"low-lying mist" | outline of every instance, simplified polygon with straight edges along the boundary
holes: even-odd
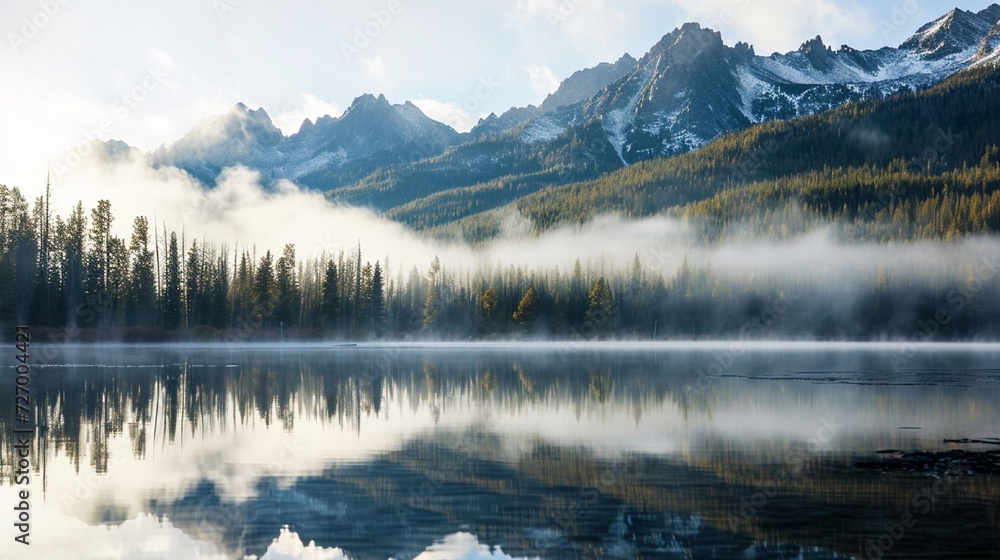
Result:
[[[904,339],[932,320],[933,337],[980,338],[997,330],[989,311],[999,304],[1000,240],[992,237],[961,238],[956,240],[882,243],[843,242],[838,224],[825,224],[788,239],[775,240],[754,236],[734,236],[706,241],[703,227],[663,215],[634,220],[606,214],[583,225],[563,225],[535,235],[532,224],[512,211],[499,238],[475,246],[420,234],[369,209],[340,205],[285,180],[265,188],[258,174],[244,168],[224,169],[215,188],[208,189],[177,168],[151,166],[143,155],[134,153],[114,160],[94,157],[53,182],[53,212],[65,217],[79,199],[88,210],[103,198],[111,201],[114,235],[128,240],[134,216],[147,216],[164,251],[163,230],[175,231],[189,245],[203,240],[229,252],[280,255],[285,244],[295,244],[297,263],[319,263],[346,253],[350,260],[360,244],[363,258],[350,268],[359,274],[363,263],[382,262],[389,319],[408,326],[409,332],[428,331],[438,316],[447,316],[451,332],[496,337],[511,334],[546,336],[586,331],[595,305],[625,318],[602,322],[603,337],[728,337],[748,334],[741,324],[764,317],[768,327],[750,333],[757,337]],[[322,266],[307,267],[313,278],[299,281],[318,298]],[[599,278],[607,278],[608,302],[594,303],[594,289]],[[492,308],[482,297],[491,286],[497,291]],[[45,191],[33,184],[24,193],[33,198]],[[528,319],[516,318],[520,306],[528,305]],[[779,319],[788,323],[785,328],[771,327]]]
[[[955,275],[979,261],[1000,255],[1000,240],[984,237],[949,241],[882,244],[840,243],[835,225],[822,226],[792,239],[777,241],[747,235],[706,244],[700,237],[701,228],[664,216],[628,220],[616,215],[603,215],[583,225],[562,225],[537,235],[528,219],[513,213],[506,220],[500,237],[475,248],[457,241],[430,238],[367,209],[336,204],[318,192],[301,188],[289,181],[279,181],[271,188],[263,187],[258,173],[244,168],[224,169],[215,188],[207,189],[183,171],[167,166],[153,168],[143,156],[134,154],[115,161],[94,157],[53,183],[54,211],[65,216],[79,200],[89,210],[101,199],[110,200],[115,214],[114,233],[126,240],[130,234],[132,217],[145,215],[159,230],[184,231],[188,239],[205,239],[217,243],[279,253],[285,244],[293,243],[302,257],[353,250],[360,242],[364,251],[378,259],[388,256],[400,266],[424,268],[435,256],[454,269],[469,269],[485,264],[570,269],[577,260],[597,266],[628,266],[637,255],[645,267],[672,274],[686,258],[695,265],[711,264],[718,273],[737,275],[814,273],[839,282],[866,271],[907,272],[917,265],[938,280]],[[44,193],[42,185],[21,186],[31,199]]]

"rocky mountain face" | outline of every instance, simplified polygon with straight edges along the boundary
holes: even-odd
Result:
[[[315,122],[305,120],[296,134],[284,137],[263,109],[250,110],[240,102],[226,114],[206,119],[175,143],[152,154],[153,163],[180,167],[207,185],[212,185],[223,168],[241,164],[260,172],[265,180],[288,179],[319,188],[355,181],[377,169],[395,164],[419,160],[437,155],[458,142],[460,135],[452,128],[429,118],[410,102],[392,106],[384,96],[363,95],[357,98],[341,117],[324,116]]]
[[[760,56],[745,42],[727,46],[719,33],[691,22],[671,31],[638,60],[626,54],[617,61],[576,72],[540,105],[517,108],[483,119],[470,133],[462,134],[425,116],[412,102],[393,106],[382,96],[365,95],[357,98],[343,115],[304,122],[297,133],[285,138],[263,109],[251,110],[241,103],[226,114],[205,120],[174,144],[150,155],[156,164],[181,167],[206,184],[212,185],[223,168],[240,164],[260,171],[265,180],[290,179],[309,187],[329,191],[347,187],[385,169],[427,168],[426,161],[434,157],[437,168],[469,169],[479,162],[503,159],[488,155],[494,145],[508,152],[543,151],[556,144],[565,164],[611,148],[623,165],[697,149],[722,134],[773,119],[785,119],[821,112],[848,102],[926,88],[965,68],[1000,61],[1000,5],[994,4],[978,13],[956,9],[922,27],[900,46],[861,51],[845,46],[833,50],[818,35],[790,53]],[[400,182],[413,174],[398,173]],[[466,154],[475,154],[474,160],[465,161]],[[568,152],[577,149],[579,159]]]
[[[860,51],[845,45],[834,51],[818,35],[790,53],[759,56],[745,42],[726,47],[719,33],[690,22],[672,31],[639,60],[630,72],[605,86],[591,98],[577,103],[571,110],[553,111],[517,125],[524,142],[547,142],[574,126],[596,119],[602,122],[608,141],[615,146],[624,164],[694,150],[724,133],[772,119],[785,119],[819,112],[853,101],[907,91],[924,89],[965,68],[998,59],[1000,5],[995,4],[977,13],[957,9],[926,25],[899,47]]]
[[[240,102],[224,115],[213,116],[202,121],[183,137],[167,148],[161,148],[152,154],[153,162],[159,165],[170,165],[183,169],[205,184],[213,184],[221,171],[225,168],[237,165],[245,165],[259,170],[271,169],[281,164],[283,158],[278,146],[285,139],[281,132],[273,123],[264,109],[251,110]]]
[[[471,138],[480,138],[485,134],[503,132],[521,124],[564,107],[588,100],[607,86],[633,71],[638,61],[626,53],[615,63],[602,63],[594,67],[578,71],[562,82],[556,92],[548,95],[540,106],[531,105],[521,108],[512,108],[498,117],[495,113],[482,120],[470,133]]]

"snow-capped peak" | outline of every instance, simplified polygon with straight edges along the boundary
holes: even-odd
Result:
[[[965,51],[973,46],[977,46],[995,22],[988,21],[978,14],[956,8],[934,21],[923,26],[912,36],[900,46],[901,49],[910,50],[932,59],[938,59]]]

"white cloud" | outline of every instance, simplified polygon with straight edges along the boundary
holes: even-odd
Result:
[[[37,522],[43,529],[32,540],[33,548],[39,548],[31,557],[40,560],[72,558],[78,560],[225,560],[229,557],[218,549],[218,544],[197,539],[165,517],[161,518],[149,513],[141,513],[119,525],[89,525],[54,508],[46,507],[34,512]],[[493,548],[479,543],[477,537],[468,533],[455,533],[430,546],[413,560],[529,560],[523,557],[513,557],[503,552],[499,546]],[[341,548],[319,546],[312,541],[305,545],[297,533],[284,526],[262,556],[251,555],[243,556],[243,560],[352,560]],[[22,545],[5,542],[0,545],[0,553],[17,553],[16,547]]]
[[[286,136],[296,133],[305,119],[311,119],[314,123],[317,118],[328,115],[338,117],[343,113],[343,109],[335,102],[327,102],[312,94],[302,94],[302,104],[297,108],[282,112],[274,118],[274,123]]]
[[[428,547],[426,551],[417,556],[413,560],[516,560],[503,552],[498,545],[492,551],[489,546],[480,544],[477,537],[468,533],[461,532],[448,536],[440,542]]]
[[[429,239],[368,209],[338,205],[327,200],[321,193],[300,188],[288,181],[279,182],[272,190],[265,190],[257,173],[238,167],[224,170],[214,189],[205,189],[184,172],[171,167],[152,168],[144,157],[112,164],[89,159],[56,181],[54,213],[65,217],[78,199],[87,208],[93,208],[101,198],[110,200],[116,217],[114,234],[128,240],[134,217],[144,216],[175,231],[186,230],[190,238],[202,238],[234,248],[256,245],[258,251],[280,251],[285,243],[294,243],[301,260],[352,248],[360,240],[366,253],[373,259],[391,256],[396,267],[425,267],[435,256],[457,268],[499,263],[546,267],[570,268],[576,259],[619,265],[630,263],[633,254],[664,260],[664,243],[686,239],[686,229],[663,217],[631,222],[607,215],[583,226],[564,226],[538,236],[530,235],[531,227],[518,215],[511,216],[511,223],[505,224],[505,239],[476,249],[463,244]],[[30,200],[42,193],[40,184],[24,190]],[[631,247],[629,252],[620,251],[622,246]]]
[[[582,26],[585,20],[591,20],[595,17],[601,15],[605,16],[616,12],[607,8],[611,7],[602,0],[518,0],[513,8],[512,17],[519,30],[526,31],[528,26],[537,23],[545,23],[548,27],[555,29],[563,27],[570,28]]]
[[[140,83],[148,65],[168,68],[170,85],[157,87],[128,118],[116,123],[112,136],[148,151],[178,138],[203,117],[226,110],[239,100],[251,100],[275,114],[295,110],[307,91],[324,100],[348,100],[366,92],[383,94],[400,101],[423,94],[432,99],[456,101],[475,117],[475,112],[460,102],[481,75],[502,75],[509,64],[504,89],[481,103],[487,114],[530,103],[537,95],[522,73],[526,64],[544,64],[561,77],[601,62],[612,62],[626,52],[638,57],[672,28],[692,19],[719,29],[730,44],[740,39],[752,42],[760,53],[790,50],[818,34],[835,47],[844,42],[860,48],[876,48],[888,42],[896,44],[922,24],[942,14],[946,8],[932,2],[909,2],[920,9],[898,21],[896,2],[862,2],[858,0],[660,0],[491,0],[469,8],[454,0],[402,11],[386,26],[356,60],[367,57],[365,63],[350,64],[339,55],[342,43],[350,42],[386,2],[310,2],[308,7],[290,11],[281,3],[246,2],[222,19],[206,0],[177,0],[167,9],[152,11],[137,3],[91,0],[87,10],[65,9],[16,53],[7,48],[0,52],[0,73],[10,85],[0,90],[0,182],[21,183],[20,170],[26,160],[42,160],[80,142],[83,130],[94,127],[120,97]],[[17,22],[39,10],[37,1],[0,2],[0,21]],[[981,10],[986,1],[958,0],[952,5]],[[887,37],[878,27],[883,21],[901,29]],[[191,31],[184,36],[169,31],[180,25]],[[427,41],[427,37],[448,37],[449,41]],[[7,32],[19,33],[21,26],[12,24]],[[288,22],[278,30],[274,21]],[[30,180],[40,180],[33,169]]]
[[[197,560],[226,560],[227,556],[219,551],[214,543],[195,539],[183,530],[175,526],[166,518],[161,519],[149,513],[139,514],[119,525],[89,525],[52,507],[41,507],[32,510],[33,529],[31,536],[32,552],[27,554],[14,548],[24,546],[5,539],[0,545],[0,558],[32,558],[36,560],[53,560],[67,558],[78,560],[134,560],[147,559],[170,560],[180,559]]]
[[[448,125],[460,132],[466,132],[470,130],[478,123],[479,119],[485,117],[486,113],[481,113],[477,115],[471,114],[459,104],[448,103],[422,97],[411,102],[422,110],[428,117]]]
[[[185,228],[191,238],[205,238],[220,243],[239,242],[241,247],[256,244],[258,251],[280,251],[285,243],[295,243],[300,258],[317,257],[323,251],[330,253],[356,245],[360,237],[367,252],[377,259],[389,255],[398,259],[406,258],[408,266],[423,266],[439,254],[443,261],[468,262],[472,251],[466,247],[429,242],[404,227],[367,209],[337,205],[326,200],[321,193],[302,189],[287,181],[281,182],[271,192],[263,189],[257,173],[240,167],[225,169],[219,178],[217,187],[207,190],[183,172],[171,167],[151,168],[143,157],[112,165],[91,159],[64,176],[55,195],[61,202],[55,210],[64,217],[78,198],[88,208],[93,208],[101,197],[110,200],[116,215],[115,234],[127,240],[131,234],[131,224],[134,216],[145,216],[178,231]]]
[[[547,66],[528,65],[524,68],[527,71],[531,87],[534,92],[543,96],[552,93],[558,89],[560,82],[551,69]]]
[[[681,0],[675,0],[683,12],[685,21],[695,21],[722,33],[724,41],[730,45],[743,40],[754,45],[757,53],[765,55],[774,52],[785,52],[793,50],[806,40],[821,34],[825,43],[836,48],[857,38],[874,33],[876,20],[868,7],[855,1],[839,2],[832,0],[808,0],[792,3],[780,0]]]
[[[260,560],[349,560],[342,549],[317,547],[312,540],[307,546],[303,544],[298,534],[289,530],[285,527],[281,529],[279,537],[274,540]],[[256,560],[256,556],[249,556],[244,560]]]
[[[559,52],[564,53],[576,51],[587,54],[588,59],[595,57],[599,60],[614,60],[625,52],[623,39],[633,32],[634,22],[633,14],[652,8],[662,12],[663,6],[651,6],[648,0],[635,0],[629,3],[619,3],[602,0],[517,0],[507,17],[522,42],[522,50],[529,52]]]

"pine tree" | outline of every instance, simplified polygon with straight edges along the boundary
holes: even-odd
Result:
[[[131,256],[131,272],[129,276],[126,307],[126,320],[129,325],[136,326],[151,326],[155,323],[156,296],[153,254],[148,247],[149,241],[148,220],[144,217],[136,217],[133,224],[133,232],[129,248]]]
[[[10,189],[0,184],[0,283],[0,326],[11,327],[23,321],[32,286],[23,285],[28,281],[27,275],[31,273],[31,282],[34,282],[34,262],[30,268],[25,260],[29,241],[33,241],[34,235],[27,236],[31,229],[31,221],[27,214],[28,204],[17,187]],[[22,292],[26,287],[29,293]]]
[[[188,327],[194,327],[203,323],[200,314],[202,306],[202,267],[197,240],[193,240],[189,250],[184,271],[185,280],[184,315],[184,324]]]
[[[339,284],[336,264],[332,259],[327,262],[322,288],[321,322],[323,329],[329,332],[340,329],[340,307]]]
[[[589,295],[589,304],[586,316],[586,321],[589,327],[595,332],[608,332],[613,327],[613,323],[615,311],[615,305],[612,293],[609,285],[604,276],[600,276],[595,281]]]
[[[353,265],[354,279],[354,285],[351,310],[351,326],[357,332],[362,321],[363,305],[362,301],[361,286],[362,258],[360,241],[359,241],[356,254]]]
[[[423,308],[423,329],[429,330],[435,327],[440,315],[443,303],[441,298],[440,283],[439,276],[441,272],[441,267],[439,259],[435,256],[428,271],[427,284],[427,292]]]
[[[298,323],[298,314],[301,303],[301,295],[299,283],[296,273],[295,249],[293,244],[286,244],[283,250],[282,256],[278,258],[276,265],[276,277],[277,300],[274,320],[280,325],[291,326]]]
[[[103,199],[98,201],[98,206],[91,211],[91,223],[90,236],[91,250],[86,261],[86,280],[85,289],[88,308],[96,313],[96,324],[88,326],[109,327],[113,307],[113,295],[110,290],[109,279],[109,268],[111,257],[111,229],[113,221],[110,201]],[[84,320],[90,317],[89,312]]]
[[[587,295],[585,289],[582,267],[578,257],[574,263],[570,284],[567,309],[567,317],[572,326],[578,327],[584,321],[587,305]]]
[[[228,250],[224,245],[218,254],[216,266],[216,274],[212,286],[212,303],[211,312],[212,318],[211,325],[216,328],[224,328],[228,323],[228,315],[229,305],[228,296],[230,289],[230,279],[228,261]]]
[[[369,332],[372,328],[374,320],[373,315],[373,301],[372,286],[373,268],[370,263],[366,263],[361,270],[361,285],[359,309],[359,318],[360,332]]]
[[[254,278],[253,294],[254,316],[261,320],[262,325],[267,328],[274,324],[274,314],[277,301],[277,289],[273,269],[273,258],[271,252],[267,251],[265,255],[261,260]]]
[[[371,310],[372,322],[374,330],[377,335],[381,335],[385,327],[385,301],[383,272],[380,263],[376,261],[372,276],[371,287]]]
[[[486,291],[480,299],[480,316],[483,323],[488,329],[492,328],[497,317],[498,297],[495,288],[491,286]]]
[[[8,239],[7,246],[13,260],[14,278],[13,288],[16,295],[16,307],[17,321],[23,324],[28,322],[31,307],[30,303],[37,276],[37,254],[38,248],[29,208],[28,201],[24,198],[19,189],[15,187],[10,191],[8,222]]]
[[[0,290],[0,327],[6,332],[14,327],[19,322],[17,318],[17,306],[18,302],[16,290],[10,289]],[[0,285],[5,286],[14,286],[16,281],[16,273],[13,256],[8,250],[0,251]]]
[[[524,294],[512,316],[513,320],[523,327],[533,325],[538,317],[540,304],[539,299],[533,287],[529,287]]]
[[[128,248],[121,238],[112,236],[108,246],[108,301],[104,326],[116,326],[123,323],[126,306],[130,269]]]
[[[232,328],[243,328],[245,324],[251,321],[253,314],[253,266],[245,249],[241,255],[231,290],[233,316],[230,323]]]
[[[183,319],[182,282],[180,268],[180,257],[176,232],[171,232],[170,236],[166,262],[165,279],[165,289],[163,299],[163,326],[168,329],[175,329],[182,326]]]
[[[51,181],[47,176],[44,195],[38,198],[34,210],[35,236],[38,241],[37,275],[32,300],[32,321],[38,324],[48,326],[54,324],[55,292],[58,280],[53,262],[54,249],[52,241]]]

